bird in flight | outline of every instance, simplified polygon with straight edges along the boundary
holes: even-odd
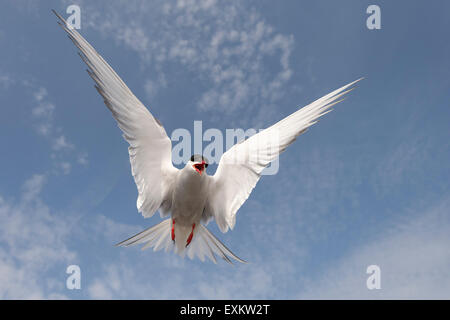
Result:
[[[126,246],[143,244],[143,249],[152,247],[155,251],[164,248],[168,251],[172,249],[182,256],[186,255],[192,259],[196,256],[203,262],[206,256],[216,264],[216,255],[230,263],[234,260],[241,262],[246,262],[239,258],[208,230],[205,226],[212,218],[223,233],[234,228],[236,213],[249,196],[259,179],[263,170],[282,152],[322,116],[331,111],[331,107],[342,100],[343,95],[352,90],[352,86],[361,79],[352,82],[334,91],[298,110],[280,121],[245,140],[234,145],[222,155],[215,174],[211,177],[205,172],[209,161],[201,155],[193,155],[182,170],[175,168],[172,163],[171,141],[162,125],[139,100],[110,66],[96,51],[74,28],[70,28],[59,14],[53,10],[59,19],[58,23],[67,32],[68,36],[79,50],[79,54],[88,67],[88,73],[95,83],[95,87],[111,112],[129,145],[129,154],[132,174],[138,190],[137,207],[145,218],[152,217],[157,210],[162,217],[169,217],[161,222],[117,244],[117,246]]]

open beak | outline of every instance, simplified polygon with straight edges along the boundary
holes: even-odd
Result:
[[[203,162],[195,164],[194,163],[193,168],[201,175],[204,170],[205,170],[205,166],[206,162],[205,161],[201,161]]]

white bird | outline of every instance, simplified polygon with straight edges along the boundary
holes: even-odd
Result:
[[[143,249],[153,247],[155,251],[163,248],[167,250],[172,249],[181,255],[187,254],[191,259],[196,256],[203,262],[206,256],[216,263],[216,255],[231,263],[230,257],[240,262],[246,262],[234,254],[203,225],[213,218],[223,233],[234,227],[237,211],[247,199],[261,176],[261,172],[293,142],[322,116],[330,111],[343,95],[352,90],[351,86],[361,79],[352,82],[332,92],[302,108],[266,129],[235,145],[223,154],[215,174],[211,177],[205,172],[209,162],[202,155],[193,155],[182,170],[173,167],[171,155],[171,141],[161,124],[138,99],[109,65],[83,37],[74,29],[68,27],[64,19],[53,10],[59,19],[59,23],[79,50],[79,54],[88,67],[88,73],[95,82],[95,87],[112,113],[129,145],[129,153],[132,173],[138,190],[137,209],[146,218],[152,217],[155,212],[159,210],[161,217],[171,217],[117,244],[117,246],[127,246],[144,243]]]

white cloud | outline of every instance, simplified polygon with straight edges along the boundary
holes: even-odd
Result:
[[[64,274],[66,266],[76,258],[76,254],[66,246],[66,241],[68,234],[66,222],[51,211],[49,207],[43,203],[39,196],[46,179],[44,175],[34,175],[24,183],[21,196],[17,201],[6,200],[0,196],[0,299],[17,299],[64,298],[65,281],[59,274]]]
[[[72,156],[66,152],[68,151],[77,149],[72,143],[68,141],[65,135],[61,134],[62,128],[55,128],[55,121],[53,115],[56,109],[54,104],[50,102],[47,89],[43,87],[39,87],[33,91],[33,100],[36,105],[32,110],[32,114],[36,123],[36,129],[38,133],[44,137],[51,143],[51,147],[54,151],[52,158],[55,163],[54,168],[66,175],[70,173],[72,165],[66,156]],[[36,86],[31,85],[32,89]],[[30,84],[26,85],[30,86]]]
[[[67,158],[72,156],[77,147],[68,140],[60,127],[56,126],[54,116],[56,107],[50,99],[48,91],[45,87],[39,86],[34,80],[30,80],[25,77],[22,79],[18,80],[8,75],[0,75],[0,86],[4,89],[12,85],[21,86],[31,97],[31,118],[36,132],[47,140],[54,151],[51,155],[51,158],[54,162],[54,166],[55,172],[61,172],[64,174],[69,174],[73,163]],[[78,155],[77,162],[82,165],[86,165],[88,156],[86,151]]]
[[[423,167],[427,162],[432,163],[433,153],[436,152],[430,139],[424,134],[416,132],[408,135],[408,138],[403,140],[399,143],[388,149],[386,153],[373,172],[372,179],[377,192],[380,196],[385,196],[401,186],[416,184],[421,182],[424,176],[426,176],[429,169]]]
[[[150,79],[146,80],[144,87],[146,93],[148,98],[152,100],[162,88],[166,88],[167,86],[167,80],[164,74],[160,73],[157,80],[152,80]]]
[[[34,98],[39,102],[41,102],[45,97],[46,99],[47,94],[48,94],[46,89],[43,87],[39,87],[38,90],[34,92]]]
[[[66,175],[70,173],[72,166],[69,162],[61,162],[61,168],[64,174]]]
[[[207,0],[203,1],[139,2],[131,6],[126,3],[115,2],[99,9],[87,2],[82,4],[86,17],[83,25],[97,29],[104,35],[133,50],[138,54],[144,67],[148,67],[155,76],[144,84],[150,98],[154,97],[160,88],[166,85],[157,79],[163,75],[167,82],[176,81],[165,74],[165,67],[179,66],[184,74],[190,74],[194,81],[198,81],[198,87],[207,87],[197,95],[197,107],[203,111],[221,112],[225,114],[246,110],[251,121],[256,122],[270,117],[270,113],[286,91],[293,72],[289,62],[294,42],[293,36],[277,33],[254,8],[249,8],[244,2],[234,1],[225,3]],[[251,111],[257,112],[257,116],[251,115]]]
[[[85,152],[78,154],[78,160],[77,158],[78,163],[79,163],[84,166],[88,165],[89,161],[88,158],[88,154]]]
[[[54,139],[54,142],[52,148],[57,151],[65,149],[70,149],[74,147],[72,144],[67,141],[64,135],[60,135],[60,136]]]
[[[409,215],[382,233],[371,243],[363,245],[324,272],[317,281],[310,281],[307,285],[305,292],[299,293],[298,298],[343,299],[450,299],[450,279],[448,270],[450,270],[450,218],[448,211],[450,204],[450,197],[448,196],[435,206],[414,215]],[[368,290],[366,286],[366,280],[369,276],[366,272],[366,268],[373,264],[380,266],[381,270],[381,290]]]
[[[7,89],[8,87],[14,83],[14,81],[10,75],[6,74],[1,74],[0,77],[0,87],[4,88],[2,89]]]
[[[23,201],[28,202],[36,198],[41,191],[43,186],[45,182],[46,177],[43,175],[35,174],[28,180],[24,182],[23,186],[22,197]]]
[[[53,104],[49,103],[42,103],[44,104],[40,104],[34,108],[33,107],[32,113],[34,116],[39,117],[46,117],[47,119],[51,118],[53,112],[55,108],[55,107]]]
[[[104,283],[97,279],[98,280],[95,280],[93,284],[88,287],[88,289],[89,295],[91,299],[111,299],[113,298],[112,293],[111,293],[109,288],[106,287]]]
[[[105,264],[101,266],[101,275],[93,280],[88,288],[89,297],[95,299],[246,299],[251,298],[260,299],[270,296],[275,297],[274,293],[279,289],[274,281],[274,277],[270,269],[256,264],[249,267],[241,265],[236,267],[214,265],[211,269],[205,267],[166,253],[162,258],[160,254],[158,262],[150,257],[145,257],[141,254],[139,263],[133,263],[124,257],[114,264]],[[157,255],[156,253],[146,252],[150,255]],[[147,269],[149,265],[153,266],[151,270]]]
[[[52,132],[53,128],[53,115],[55,108],[54,104],[50,102],[46,99],[48,95],[47,90],[43,87],[39,87],[32,93],[35,106],[32,109],[32,114],[36,122],[37,132],[44,136],[49,137]]]

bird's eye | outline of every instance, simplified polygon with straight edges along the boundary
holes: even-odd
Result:
[[[208,166],[208,163],[205,163],[205,168],[209,167]]]
[[[194,155],[192,155],[190,159],[191,162],[195,161],[194,160]]]

